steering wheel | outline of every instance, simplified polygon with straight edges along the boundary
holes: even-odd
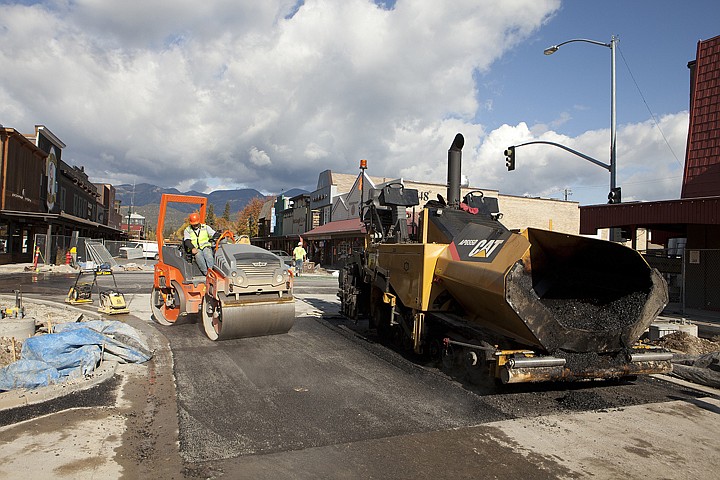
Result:
[[[480,197],[480,198],[484,197],[484,193],[480,190],[474,190],[469,192],[464,196],[467,197]]]
[[[228,238],[231,243],[235,243],[235,241],[234,236],[232,232],[228,230],[225,230],[220,236],[217,240],[216,242],[215,249],[213,250],[217,251],[222,240]]]

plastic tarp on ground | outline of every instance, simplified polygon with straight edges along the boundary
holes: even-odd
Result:
[[[55,333],[31,337],[24,342],[20,360],[0,369],[0,392],[19,388],[35,388],[61,382],[71,378],[79,378],[92,373],[102,360],[110,360],[126,363],[141,363],[151,359],[152,353],[137,329],[118,321],[95,320],[87,322],[58,324],[54,326]]]

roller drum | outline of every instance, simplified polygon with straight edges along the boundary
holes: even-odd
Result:
[[[206,295],[203,307],[203,327],[208,337],[214,341],[252,337],[287,333],[294,326],[295,312],[294,298],[290,296],[279,298],[272,298],[251,296],[238,300],[221,295],[221,300],[216,300]]]

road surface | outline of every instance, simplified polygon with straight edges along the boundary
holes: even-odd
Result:
[[[134,318],[127,320],[149,336],[157,356],[145,365],[120,366],[115,378],[81,398],[65,398],[10,421],[0,429],[0,474],[5,478],[50,477],[61,478],[396,478],[550,478],[609,477],[714,478],[719,466],[717,432],[720,428],[720,400],[715,392],[707,393],[652,377],[626,383],[558,384],[487,390],[420,364],[373,341],[371,331],[337,316],[336,279],[303,275],[296,283],[296,324],[287,335],[217,342],[207,340],[196,323],[162,327],[151,322],[148,291],[153,277],[147,273],[117,274],[121,290],[127,294]],[[62,300],[73,277],[35,279],[22,284],[45,294],[45,299]]]

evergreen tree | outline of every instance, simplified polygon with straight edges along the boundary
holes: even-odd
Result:
[[[207,209],[206,218],[206,224],[210,225],[211,227],[215,227],[216,223],[216,217],[214,212],[214,208],[213,204],[209,204]]]
[[[224,212],[223,211],[222,219],[229,223],[230,221],[230,203],[228,200],[225,205]]]

